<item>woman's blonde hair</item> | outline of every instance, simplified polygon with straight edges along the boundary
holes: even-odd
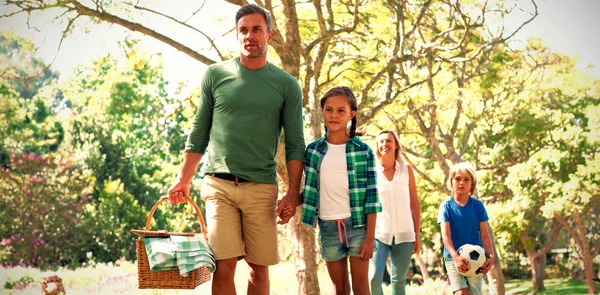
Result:
[[[378,137],[383,134],[391,134],[393,137],[396,144],[397,148],[395,151],[395,159],[403,163],[407,163],[406,162],[401,152],[402,148],[397,135],[394,131],[390,130],[382,130],[377,134],[376,141],[376,155],[379,160],[381,156],[379,149],[379,143],[377,140]]]
[[[453,189],[453,179],[457,172],[461,171],[462,172],[466,172],[470,174],[472,182],[471,185],[470,194],[473,195],[476,190],[477,182],[476,170],[475,169],[471,163],[467,162],[461,162],[456,164],[450,169],[448,183],[450,189],[454,194]]]

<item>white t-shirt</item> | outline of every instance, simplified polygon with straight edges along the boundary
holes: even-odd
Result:
[[[327,143],[327,150],[321,162],[319,176],[319,218],[325,220],[332,220],[343,219],[351,217],[349,194],[348,174],[346,156],[346,144],[340,144],[338,145]]]
[[[414,242],[415,238],[414,225],[411,212],[410,203],[409,178],[408,166],[396,160],[395,171],[392,181],[388,180],[383,173],[384,168],[379,164],[377,168],[377,183],[379,196],[379,200],[382,205],[383,210],[377,214],[375,238],[384,244],[391,245],[393,237],[395,238],[394,243],[396,244],[404,242]]]

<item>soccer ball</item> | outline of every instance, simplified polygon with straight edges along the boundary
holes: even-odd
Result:
[[[462,275],[467,276],[475,276],[479,275],[482,268],[486,260],[485,253],[484,249],[481,246],[469,244],[463,244],[457,251],[458,254],[469,262],[469,270],[463,273],[459,271]]]

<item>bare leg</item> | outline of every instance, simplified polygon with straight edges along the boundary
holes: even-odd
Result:
[[[269,270],[268,266],[264,266],[248,263],[250,270],[250,275],[248,280],[248,284],[247,295],[268,295],[270,290]]]
[[[461,289],[454,292],[454,295],[469,295],[467,288],[463,288],[465,289]]]
[[[352,281],[352,286],[353,294],[358,295],[370,295],[369,282],[368,269],[369,271],[369,260],[363,260],[356,256],[350,256],[350,266]]]
[[[237,261],[237,258],[228,258],[230,259],[219,260],[215,261],[217,266],[212,279],[212,295],[235,295],[236,293],[234,279]]]
[[[326,264],[329,275],[334,285],[335,295],[350,295],[350,284],[348,274],[348,267],[347,258],[345,257],[337,261],[331,262],[327,262]],[[368,284],[367,287],[368,290]]]

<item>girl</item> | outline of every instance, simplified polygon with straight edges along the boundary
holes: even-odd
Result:
[[[487,273],[493,265],[494,260],[492,244],[488,229],[488,215],[482,202],[472,197],[476,188],[477,180],[474,168],[468,163],[464,162],[454,165],[450,171],[449,184],[453,195],[439,206],[438,222],[441,226],[442,238],[444,246],[444,257],[445,265],[450,281],[453,294],[458,295],[479,295],[482,291],[482,275],[471,277],[465,277],[459,271],[464,272],[469,269],[468,261],[460,256],[456,250],[465,244],[482,245],[486,253],[487,259],[482,268],[481,274]]]
[[[397,137],[393,131],[385,130],[379,133],[377,137],[377,146],[376,153],[379,163],[377,170],[377,181],[381,204],[383,208],[383,212],[377,214],[377,219],[375,237],[376,250],[371,261],[374,271],[371,281],[371,292],[375,295],[383,295],[382,284],[385,267],[388,254],[391,256],[392,268],[391,278],[392,294],[405,294],[406,275],[408,271],[412,253],[417,253],[420,249],[420,205],[417,195],[415,180],[412,168],[403,161],[401,154],[401,147]]]
[[[382,211],[377,192],[374,155],[371,149],[357,138],[356,123],[357,102],[353,93],[348,87],[338,86],[328,90],[320,100],[326,133],[322,138],[308,145],[304,163],[305,179],[303,195],[302,224],[314,227],[319,224],[320,233],[321,257],[325,260],[329,275],[334,285],[335,294],[350,294],[350,284],[348,274],[348,256],[350,263],[350,269],[352,280],[352,290],[355,295],[369,294],[368,271],[368,264],[374,249],[374,236],[376,220],[376,213]],[[351,120],[349,133],[347,127]]]

